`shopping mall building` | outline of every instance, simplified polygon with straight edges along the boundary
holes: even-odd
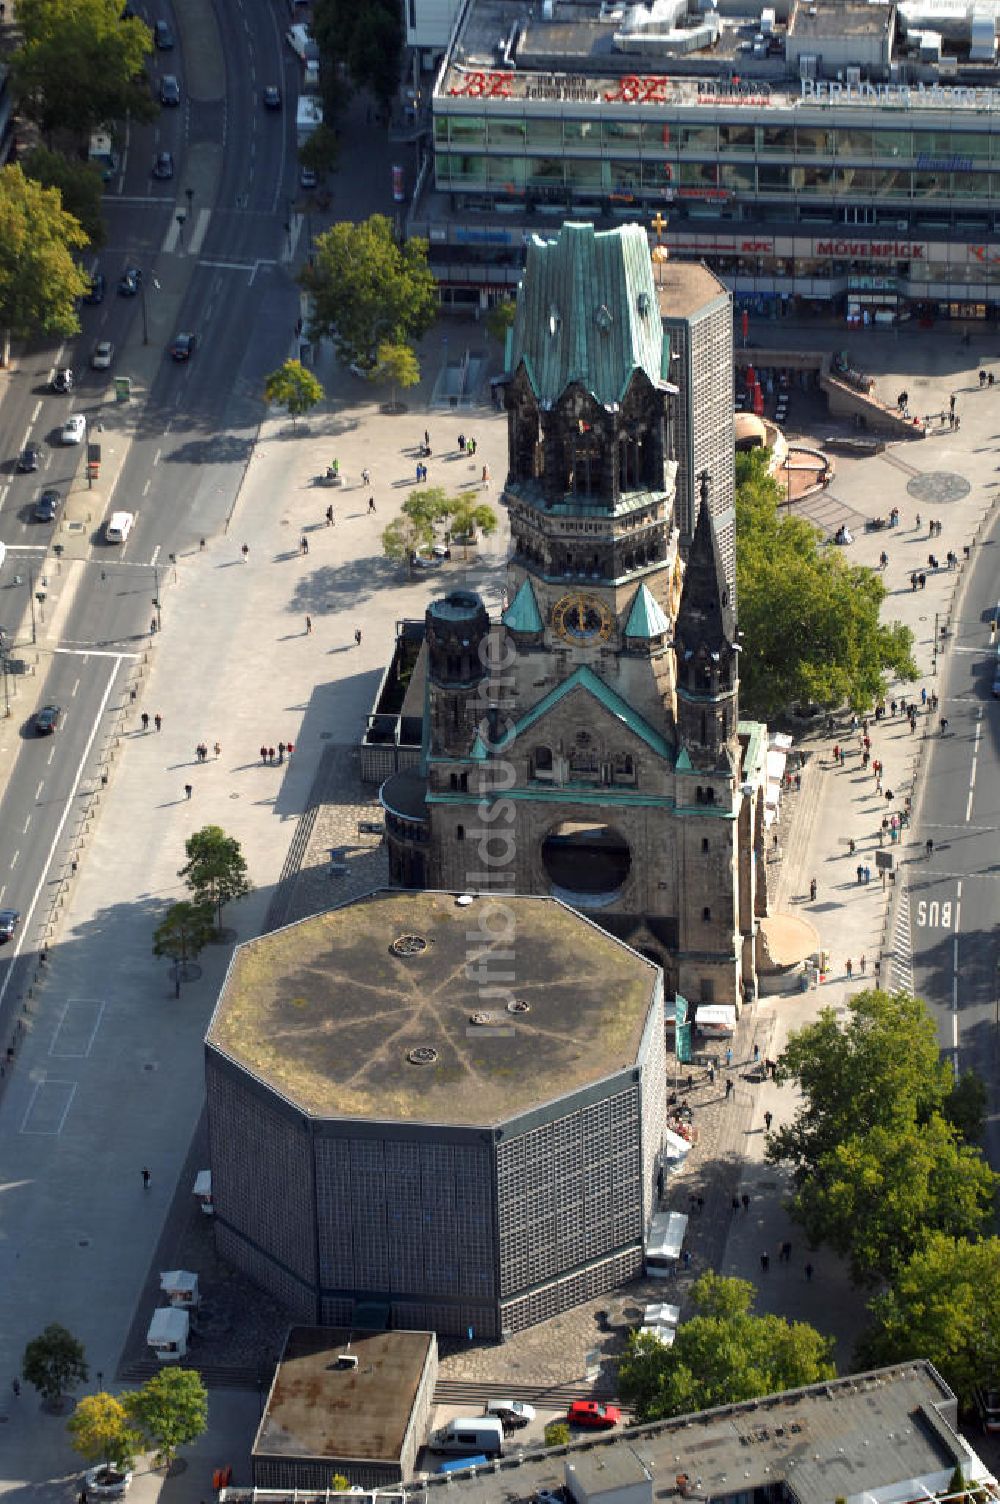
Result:
[[[432,263],[448,301],[486,304],[519,279],[526,236],[555,230],[567,218],[592,220],[600,227],[638,218],[649,226],[659,213],[661,238],[672,254],[704,259],[732,288],[738,305],[773,316],[834,306],[851,323],[908,317],[989,319],[1000,307],[1000,68],[997,63],[996,0],[905,0],[898,5],[842,0],[775,0],[661,0],[621,7],[598,0],[463,0],[432,86],[432,145],[415,192],[408,228],[430,238]]]

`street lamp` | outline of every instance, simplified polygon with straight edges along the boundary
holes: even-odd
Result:
[[[194,193],[194,189],[190,188],[185,189],[185,193],[188,203],[188,214],[190,215],[192,211]]]
[[[176,215],[176,221],[178,225],[179,233],[179,244],[182,251],[184,250],[184,246],[183,231],[187,216],[184,211],[178,211]]]
[[[148,330],[148,311],[147,302],[146,283],[144,278],[140,277],[139,285],[140,289],[142,312],[143,334],[143,341],[144,345],[148,345],[149,341]],[[154,276],[151,280],[154,289],[160,291],[160,284]]]

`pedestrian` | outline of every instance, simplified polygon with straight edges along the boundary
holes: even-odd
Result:
[[[267,749],[266,745],[262,745],[260,749],[260,753],[262,764],[266,764],[267,760]]]
[[[858,885],[862,885],[864,881],[864,868],[863,864],[859,864],[856,869]]]
[[[866,972],[866,955],[863,953],[860,959],[860,970],[863,976]]]
[[[761,1254],[760,1263],[762,1272],[767,1273],[769,1269],[769,1254],[765,1252]]]
[[[703,1212],[705,1203],[703,1195],[700,1194],[695,1197],[695,1202],[698,1213]]]
[[[460,433],[457,438],[457,443],[459,452],[464,454],[466,441],[464,433]]]
[[[815,902],[817,894],[817,881],[814,877],[810,882],[810,901]]]
[[[835,744],[833,750],[833,756],[835,764],[838,764],[840,760],[841,750],[839,744]]]
[[[214,754],[216,759],[220,758],[221,752],[221,744],[217,739],[214,744]]]
[[[368,502],[368,513],[372,514],[376,512],[376,505],[374,496],[370,495]],[[418,473],[418,475],[418,481],[420,478]]]
[[[141,719],[142,731],[147,732],[148,730],[149,722],[150,718],[148,712],[142,712]]]
[[[770,1132],[773,1116],[769,1110],[764,1113],[765,1132]]]
[[[15,1376],[12,1380],[12,1390],[15,1397],[19,1397],[21,1392],[21,1386],[19,1378]]]
[[[731,1208],[734,1213],[738,1213],[740,1209],[740,1199],[738,1195],[733,1195],[731,1203]]]
[[[309,554],[309,545],[307,537],[303,534],[300,540],[300,553],[304,556]]]
[[[780,1256],[783,1262],[790,1263],[792,1250],[791,1242],[786,1240],[782,1243],[780,1251]]]
[[[926,588],[926,575],[923,571],[919,575],[919,585],[921,590]]]
[[[490,477],[489,466],[485,463],[482,469],[481,481],[484,488],[489,489]]]
[[[305,629],[306,635],[311,635],[313,628],[311,617],[306,614],[305,621]]]
[[[273,765],[275,760],[275,748],[268,746],[268,763]]]
[[[759,1044],[755,1043],[753,1047],[753,1063],[755,1064],[759,1063],[760,1057],[760,1049]]]
[[[846,972],[848,980],[852,980],[853,970],[853,964],[851,958],[848,958],[846,962]]]
[[[725,1097],[727,1101],[732,1094],[734,1088],[734,1084],[731,1077],[727,1077],[725,1084]]]
[[[744,1192],[740,1198],[742,1209],[744,1213],[748,1213],[750,1204],[750,1197],[748,1193]]]
[[[890,702],[890,709],[892,717],[895,717],[897,712],[897,702],[894,698]]]
[[[849,854],[855,854],[856,845],[855,841],[853,837],[850,837],[848,844],[849,850]]]
[[[949,409],[951,414],[954,414],[956,405],[956,394],[952,392],[949,402]]]
[[[156,713],[154,716],[154,725],[157,732],[161,732],[163,721],[160,713]]]
[[[369,486],[371,482],[371,476],[368,468],[363,468],[362,473],[362,482],[365,487]]]
[[[184,789],[186,797],[189,801],[192,797],[193,793],[193,786],[189,784],[185,784]]]
[[[278,745],[278,759],[279,765],[283,765],[285,753],[285,743],[281,740]]]
[[[294,744],[290,742],[286,744],[286,752],[287,756],[290,760],[292,756],[294,748]]]
[[[933,713],[937,711],[939,701],[936,692],[932,692],[930,698],[930,706]]]
[[[355,631],[354,636],[355,645],[360,647],[362,639],[362,630],[358,627]]]
[[[869,886],[871,879],[871,869],[870,865],[866,863],[864,869],[864,874],[865,884]]]
[[[910,734],[914,734],[916,729],[916,714],[912,712],[909,718]]]
[[[328,527],[334,525],[334,513],[332,503],[327,508],[325,514],[326,523]]]
[[[241,549],[242,559],[244,564],[248,562],[249,548],[245,542]]]
[[[144,1167],[141,1171],[142,1184],[144,1189],[149,1189],[151,1178],[151,1172],[148,1168]]]
[[[710,1063],[708,1069],[708,1079],[710,1085],[714,1085],[716,1071],[714,1063]]]
[[[925,843],[925,852],[928,859],[933,855],[934,847],[933,838],[928,838]]]
[[[430,446],[429,435],[429,431],[425,429],[424,434],[424,448],[428,450]]]
[[[813,1265],[808,1261],[804,1267],[804,1272],[807,1282],[811,1282],[813,1274]]]
[[[911,590],[915,592],[918,587],[918,577],[915,572],[910,574]]]
[[[726,1064],[727,1068],[731,1067],[733,1059],[733,1051],[731,1046],[727,1046],[725,1053]]]
[[[989,388],[992,388],[994,386],[995,378],[994,373],[990,371],[987,377],[987,383]]]
[[[941,717],[940,726],[942,736],[947,733],[948,721],[947,717]]]

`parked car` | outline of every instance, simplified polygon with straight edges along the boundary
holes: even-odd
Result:
[[[19,912],[10,908],[0,909],[0,943],[9,941],[12,937],[20,919]]]
[[[132,1472],[109,1464],[101,1464],[84,1474],[84,1489],[87,1495],[103,1499],[123,1497],[132,1482]]]
[[[276,85],[272,84],[264,87],[262,93],[262,101],[265,108],[276,111],[282,109],[282,97],[280,88]]]
[[[107,340],[102,340],[95,343],[91,357],[91,367],[96,370],[108,370],[112,363],[114,352],[114,346],[112,342]]]
[[[306,166],[300,167],[299,181],[302,188],[308,190],[312,190],[316,188],[318,184],[318,176],[315,170]]]
[[[161,104],[168,107],[179,106],[181,101],[180,86],[176,75],[166,73],[161,80],[159,90],[159,96]]]
[[[51,381],[51,388],[55,393],[68,394],[73,390],[74,382],[73,370],[67,367],[56,370]]]
[[[154,158],[151,173],[154,179],[161,180],[168,180],[173,178],[174,172],[174,163],[172,153],[165,150],[157,153]]]
[[[142,282],[142,272],[138,267],[126,266],[118,283],[118,291],[119,295],[131,297],[138,295]]]
[[[536,1412],[533,1406],[520,1400],[502,1398],[490,1401],[485,1405],[484,1414],[500,1419],[505,1431],[522,1429],[536,1419]]]
[[[60,434],[60,442],[64,445],[74,445],[79,444],[83,441],[86,430],[86,419],[80,414],[73,414],[64,424]]]
[[[174,39],[172,31],[166,20],[158,19],[154,26],[154,42],[157,50],[172,50],[174,46]]]
[[[197,343],[196,334],[187,332],[183,332],[176,335],[170,346],[170,353],[173,359],[179,362],[188,360],[194,351]]]
[[[62,499],[60,494],[56,489],[46,488],[37,498],[33,511],[33,519],[38,522],[49,523],[54,521],[60,508]]]
[[[577,1400],[570,1405],[567,1415],[567,1421],[570,1425],[588,1429],[611,1429],[621,1421],[621,1410],[617,1406],[593,1400]]]
[[[52,735],[59,724],[62,712],[59,706],[51,704],[43,707],[37,711],[34,717],[34,728],[37,735]]]
[[[37,471],[40,465],[41,451],[40,446],[34,442],[28,442],[17,459],[17,470],[21,473],[31,473]]]
[[[102,303],[105,295],[106,285],[104,276],[99,270],[92,273],[89,291],[84,294],[82,301],[86,304],[95,305]]]

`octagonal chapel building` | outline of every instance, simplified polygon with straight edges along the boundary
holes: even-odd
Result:
[[[405,887],[557,896],[663,967],[666,989],[698,1002],[739,1004],[755,987],[755,933],[767,909],[763,846],[767,727],[738,719],[739,645],[732,585],[726,578],[710,510],[711,477],[702,475],[700,509],[686,560],[681,557],[674,505],[673,426],[676,396],[646,235],[638,224],[600,233],[587,224],[566,224],[556,239],[531,241],[507,362],[508,472],[502,498],[511,519],[505,610],[493,623],[480,597],[461,589],[431,603],[425,617],[425,704],[421,765],[392,775],[382,787],[392,882]]]

